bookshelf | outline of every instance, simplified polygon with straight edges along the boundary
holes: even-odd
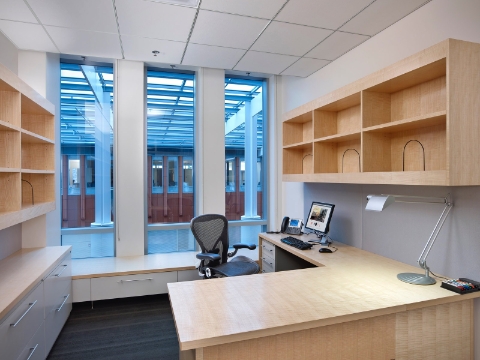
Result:
[[[440,43],[324,96],[320,97],[285,114],[283,124],[283,181],[315,182],[459,186],[480,185],[480,147],[478,140],[480,132],[480,103],[477,98],[480,91],[480,79],[477,72],[480,67],[480,44],[448,39]]]

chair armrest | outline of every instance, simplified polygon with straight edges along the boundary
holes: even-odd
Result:
[[[200,260],[207,260],[211,261],[220,260],[221,258],[222,257],[218,254],[210,253],[198,253],[197,255],[196,253],[196,258]]]
[[[252,250],[256,249],[256,245],[254,244],[245,244],[242,243],[238,244],[234,244],[233,247],[234,249],[238,249],[247,248],[250,250]]]

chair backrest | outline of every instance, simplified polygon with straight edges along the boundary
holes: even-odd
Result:
[[[207,214],[198,216],[192,219],[190,223],[191,230],[203,253],[218,253],[221,257],[220,263],[227,262],[227,254],[229,245],[228,232],[228,220],[224,216],[217,214]]]

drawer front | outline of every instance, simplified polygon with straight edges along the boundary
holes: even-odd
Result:
[[[45,350],[46,354],[48,354],[65,323],[68,318],[72,308],[72,303],[71,286],[68,286],[56,299],[56,305],[50,309],[50,311],[46,312],[45,325]]]
[[[264,273],[266,273],[275,272],[275,271],[274,267],[270,261],[268,262],[262,259],[262,268],[261,272]]]
[[[62,296],[65,291],[71,292],[66,289],[71,287],[71,259],[70,254],[44,279],[45,299],[45,307],[47,314],[53,308],[58,305],[58,298]]]
[[[25,347],[28,339],[31,339],[44,320],[44,292],[43,283],[40,283],[25,299],[21,301],[19,306],[8,316],[3,321],[0,325],[0,359],[4,360],[17,359],[20,354]]]
[[[46,358],[45,347],[45,335],[44,322],[42,324],[33,337],[28,343],[20,355],[17,360],[43,360]]]
[[[91,279],[74,279],[76,280],[72,280],[72,295],[73,297],[72,302],[76,303],[77,302],[91,301],[91,296],[90,283]]]
[[[267,255],[271,257],[273,259],[275,259],[275,245],[274,245],[267,241],[262,239],[262,256],[266,254]]]
[[[91,297],[92,301],[96,300],[118,298],[168,293],[167,283],[177,282],[177,271],[172,272],[142,274],[119,276],[96,278],[91,278]]]

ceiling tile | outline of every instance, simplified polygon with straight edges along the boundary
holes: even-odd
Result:
[[[119,24],[121,34],[140,36],[143,37],[186,42],[196,13],[196,9],[182,6],[178,6],[148,1],[138,0],[116,0],[116,5]]]
[[[276,20],[331,29],[336,29],[342,25],[373,1],[371,0],[319,0],[290,0],[275,19]]]
[[[248,49],[268,23],[268,20],[259,19],[248,17],[200,10],[191,38],[192,42],[199,44],[213,45],[220,46],[243,49]]]
[[[118,34],[113,34],[62,28],[58,27],[46,26],[48,32],[58,47],[61,53],[85,56],[106,57],[116,59],[122,58]]]
[[[189,43],[182,65],[189,65],[222,69],[232,69],[245,53],[245,50],[197,44]]]
[[[289,66],[299,59],[299,57],[284,55],[252,51],[248,51],[246,55],[242,59],[234,69],[235,70],[240,70],[245,71],[266,73],[273,74],[279,74]]]
[[[386,28],[426,3],[426,0],[404,0],[400,1],[396,0],[384,0],[380,1],[376,1],[342,27],[341,30],[369,35],[374,35]]]
[[[28,0],[29,3],[41,22],[45,25],[51,25],[93,31],[100,31],[104,32],[117,33],[116,23],[113,6],[111,0],[84,0],[80,1],[76,0]]]
[[[203,0],[201,5],[201,9],[213,10],[228,13],[255,17],[267,19],[272,19],[281,8],[285,2],[285,0],[274,0],[262,1],[260,6],[258,0]]]
[[[34,24],[10,21],[0,20],[0,29],[19,49],[26,50],[31,50],[49,52],[57,53],[58,51],[45,31],[40,24]]]
[[[308,58],[301,58],[295,63],[287,69],[280,74],[284,75],[288,75],[302,77],[307,77],[320,69],[329,63],[331,61]]]
[[[0,19],[12,20],[26,22],[34,23],[38,23],[35,17],[27,6],[24,1],[14,0],[0,0]]]
[[[337,31],[321,43],[305,56],[312,58],[328,60],[334,60],[338,57],[342,55],[346,52],[355,47],[369,38],[368,36],[339,32]]]
[[[146,61],[151,61],[176,64],[180,63],[182,55],[187,43],[164,40],[145,38],[132,36],[122,35],[122,42],[124,51],[125,59],[129,60]],[[152,52],[155,50],[159,51],[158,55],[154,56]]]
[[[251,50],[298,56],[302,56],[314,47],[321,41],[331,34],[331,30],[322,29],[300,25],[288,24],[274,21],[266,29],[252,47]]]

